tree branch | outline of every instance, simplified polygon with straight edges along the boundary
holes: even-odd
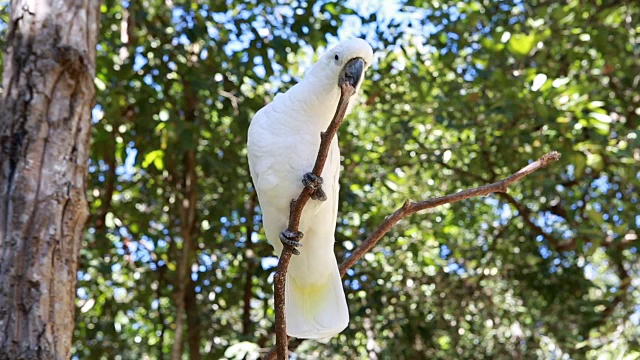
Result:
[[[474,197],[487,195],[493,193],[506,193],[508,186],[518,181],[524,177],[546,166],[550,163],[559,160],[560,154],[554,150],[500,181],[436,198],[416,202],[407,199],[402,206],[384,220],[377,229],[368,236],[339,266],[341,277],[366,253],[373,248],[386,233],[398,222],[402,219],[417,212],[442,205],[459,201]],[[282,253],[275,278],[276,294],[276,349],[270,351],[264,359],[286,359],[288,341],[284,316],[284,290],[286,271],[291,255],[285,248]],[[297,220],[295,228],[288,227],[290,231],[296,231],[299,224],[299,214],[294,218],[294,210],[301,212],[304,205],[297,206],[304,194],[308,194],[304,200],[305,204],[311,193],[305,188],[296,202],[292,202],[292,213],[289,226],[292,220]],[[281,268],[285,256],[286,266]]]
[[[349,255],[340,266],[340,273],[343,277],[347,270],[353,266],[363,255],[376,245],[381,238],[399,221],[404,218],[417,212],[442,205],[456,202],[473,197],[482,196],[494,193],[505,193],[509,185],[516,182],[552,162],[558,161],[561,155],[554,151],[546,154],[536,161],[531,163],[515,173],[502,180],[486,185],[462,191],[437,198],[416,202],[407,199],[402,206],[384,220],[380,226]]]
[[[183,154],[184,175],[181,183],[182,190],[179,207],[180,219],[180,231],[183,243],[182,252],[178,258],[176,284],[174,295],[176,309],[175,320],[174,342],[172,346],[171,359],[178,360],[182,358],[184,341],[184,323],[186,312],[185,302],[186,286],[191,280],[191,266],[193,255],[195,251],[195,227],[197,215],[197,192],[196,149],[187,149]],[[184,79],[183,83],[185,98],[185,122],[192,124],[196,122],[196,113],[197,99],[190,81]],[[192,140],[197,144],[197,137]],[[199,348],[191,351],[200,351]]]
[[[546,232],[539,226],[534,223],[532,219],[532,211],[525,206],[521,204],[514,198],[506,192],[501,192],[499,196],[514,207],[518,211],[518,215],[521,216],[526,226],[528,226],[535,234],[543,237],[555,250],[560,252],[574,249],[576,243],[576,239],[572,238],[561,241],[551,234]],[[465,170],[451,166],[441,161],[437,161],[438,164],[448,169],[456,172],[468,178],[471,178],[477,181],[486,181],[480,176]],[[556,210],[555,214],[564,218],[568,222],[571,220],[566,216],[561,216]],[[565,186],[574,186],[566,182],[559,184]],[[583,203],[586,204],[586,202],[583,198]],[[548,210],[554,212],[551,208]]]
[[[285,245],[282,251],[274,278],[274,296],[276,319],[276,341],[277,359],[282,360],[287,360],[288,356],[288,338],[286,330],[285,301],[286,275],[292,254],[292,250],[289,246]],[[347,107],[350,97],[354,94],[355,90],[351,85],[347,84],[340,85],[341,90],[341,94],[336,111],[332,120],[326,131],[321,133],[321,142],[312,172],[315,176],[321,176],[328,154],[331,142],[342,122],[346,113]],[[291,202],[289,220],[287,230],[290,232],[295,233],[299,231],[300,220],[303,208],[311,197],[313,190],[307,187],[304,187],[297,199]]]

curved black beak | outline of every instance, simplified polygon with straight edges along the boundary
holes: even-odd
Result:
[[[358,57],[350,60],[347,63],[343,68],[340,74],[338,84],[340,87],[342,84],[349,83],[354,89],[357,86],[362,76],[364,69],[365,63],[363,59]]]

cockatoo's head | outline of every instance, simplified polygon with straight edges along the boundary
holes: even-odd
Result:
[[[326,52],[313,66],[305,77],[305,80],[311,76],[314,80],[334,86],[338,89],[341,84],[347,82],[351,84],[354,88],[358,89],[362,82],[364,71],[373,63],[373,52],[371,46],[363,39],[356,38],[344,41],[338,44]]]
[[[280,100],[288,102],[287,107],[313,115],[314,123],[323,130],[328,126],[341,100],[347,100],[348,105],[344,113],[349,113],[356,102],[346,99],[357,93],[363,81],[365,70],[373,63],[373,50],[367,42],[361,39],[350,39],[342,42],[324,53],[312,67],[306,72],[301,82],[290,88]],[[275,97],[274,102],[278,101],[279,97]],[[345,88],[343,84],[351,85]],[[353,91],[345,90],[351,87]]]
[[[373,52],[371,47],[365,40],[357,38],[341,42],[324,54],[320,61],[326,63],[330,71],[337,75],[338,85],[347,82],[351,84],[354,88],[358,88],[362,81],[364,72],[371,64],[373,60]]]

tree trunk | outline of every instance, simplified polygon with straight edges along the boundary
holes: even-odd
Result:
[[[74,321],[74,305],[77,264],[82,232],[88,213],[85,193],[92,109],[94,98],[95,53],[98,28],[99,0],[13,0],[4,64],[2,97],[0,101],[0,359],[69,359]]]
[[[182,246],[182,255],[178,258],[176,283],[174,297],[176,308],[174,342],[172,348],[172,360],[178,360],[182,358],[184,348],[185,314],[186,316],[185,301],[187,284],[191,282],[191,264],[195,253],[194,242],[197,212],[196,205],[197,197],[196,152],[195,148],[186,150],[183,157],[184,169],[180,207]],[[185,96],[185,121],[192,124],[196,122],[196,99],[190,82],[183,80]],[[197,349],[191,348],[191,352],[199,351],[199,346]],[[198,139],[194,138],[194,144]]]
[[[193,280],[189,279],[188,288],[185,295],[185,301],[187,324],[188,334],[187,341],[189,349],[189,360],[200,360],[201,358],[200,348],[201,340],[201,315],[196,296],[196,286]]]

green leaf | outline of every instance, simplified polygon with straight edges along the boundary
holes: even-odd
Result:
[[[162,150],[155,150],[146,154],[146,155],[142,163],[142,168],[147,168],[152,162],[156,168],[161,171],[164,167],[163,168],[163,163],[164,151]]]
[[[588,166],[597,171],[602,171],[604,167],[604,163],[602,155],[595,153],[589,153],[587,156],[587,166]]]
[[[445,335],[441,336],[436,340],[439,346],[444,350],[446,350],[450,348],[451,346],[451,338],[448,336]]]
[[[95,77],[94,79],[94,83],[96,87],[99,91],[103,91],[106,89],[106,85],[105,82],[98,77]]]
[[[589,115],[590,116],[594,119],[600,122],[608,124],[612,121],[611,117],[607,114],[600,113],[596,112],[590,112]]]
[[[536,44],[536,38],[535,34],[527,34],[529,35],[521,34],[513,34],[509,40],[507,45],[507,49],[512,53],[520,56],[524,56],[528,55]]]

